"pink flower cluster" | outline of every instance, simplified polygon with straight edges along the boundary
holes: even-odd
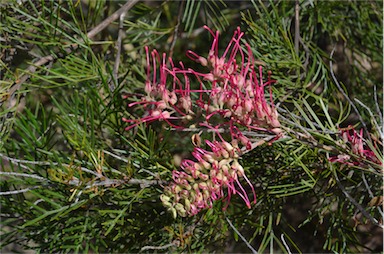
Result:
[[[350,126],[346,129],[341,129],[341,136],[344,142],[350,146],[352,153],[363,159],[365,159],[379,165],[382,165],[382,161],[379,160],[374,152],[370,149],[364,145],[363,136],[363,128],[358,132]],[[328,159],[332,162],[339,162],[347,165],[356,166],[360,165],[362,163],[359,161],[352,161],[350,155],[345,154],[341,154],[332,158]]]
[[[123,118],[123,121],[130,123],[126,130],[130,129],[141,123],[149,123],[155,121],[164,121],[174,128],[181,128],[194,124],[211,128],[211,120],[215,114],[221,119],[220,127],[228,127],[235,138],[236,132],[234,126],[243,126],[250,130],[261,130],[279,134],[281,130],[277,112],[274,106],[272,98],[271,84],[275,82],[268,73],[268,81],[264,83],[262,75],[262,67],[257,68],[250,46],[245,44],[248,53],[243,52],[241,39],[244,34],[238,27],[222,56],[219,56],[218,50],[219,32],[214,33],[208,27],[204,27],[213,35],[213,42],[207,58],[198,55],[191,51],[186,52],[190,58],[208,68],[208,73],[201,73],[189,68],[185,68],[183,63],[179,62],[180,67],[176,67],[172,59],[166,57],[165,52],[162,56],[155,50],[149,53],[148,47],[145,48],[147,57],[147,80],[145,86],[146,95],[141,101],[130,103],[129,108],[140,104],[147,110],[148,114],[140,119],[131,119]],[[196,80],[199,85],[198,89],[191,89],[191,78]],[[264,92],[266,86],[269,87],[270,103],[266,100]],[[203,116],[205,121],[200,120],[199,116]]]
[[[247,207],[251,208],[251,202],[248,197],[247,193],[238,178],[245,178],[251,189],[254,197],[254,204],[256,201],[256,195],[253,186],[245,175],[243,167],[239,164],[238,159],[240,154],[240,150],[237,144],[237,140],[233,139],[231,144],[225,141],[219,142],[217,141],[211,142],[207,140],[206,144],[210,147],[212,151],[208,151],[196,146],[192,154],[197,161],[185,160],[182,162],[181,171],[174,170],[172,173],[174,182],[165,188],[164,193],[160,197],[163,203],[173,215],[176,219],[177,214],[183,217],[197,214],[200,210],[212,207],[214,201],[223,198],[226,189],[228,194],[227,198],[228,202],[233,194],[238,194],[245,202]]]
[[[142,123],[150,123],[156,121],[163,121],[173,128],[181,129],[191,126],[213,129],[222,142],[215,141],[211,142],[207,140],[206,145],[213,151],[207,151],[196,146],[193,155],[197,161],[184,160],[180,171],[173,171],[173,182],[165,189],[165,193],[161,197],[162,202],[175,215],[186,216],[194,215],[202,209],[212,206],[212,201],[223,198],[226,188],[228,195],[228,201],[233,194],[239,194],[249,208],[251,203],[245,190],[240,183],[239,178],[243,178],[248,182],[255,198],[253,186],[245,175],[243,167],[238,162],[240,151],[238,144],[243,145],[247,149],[251,149],[251,141],[241,133],[241,129],[269,132],[279,137],[281,132],[278,114],[273,104],[271,86],[274,82],[269,72],[267,82],[263,80],[262,67],[256,67],[256,63],[250,46],[241,40],[244,34],[238,27],[223,54],[219,56],[218,48],[219,40],[219,33],[205,27],[211,34],[213,38],[213,42],[207,57],[202,57],[191,51],[186,52],[188,57],[206,67],[207,72],[199,72],[185,66],[181,61],[176,65],[171,58],[167,58],[166,54],[161,55],[154,49],[151,53],[146,46],[147,79],[145,85],[146,95],[142,97],[140,101],[129,103],[129,107],[143,107],[147,113],[139,119],[122,119],[130,124],[125,130],[129,130]],[[218,128],[228,130],[232,139],[231,144],[225,141],[218,131]],[[269,87],[269,103],[264,93],[266,87]]]

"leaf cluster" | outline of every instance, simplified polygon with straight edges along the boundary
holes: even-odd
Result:
[[[126,2],[114,1],[80,1],[16,0],[0,4],[1,26],[0,126],[1,248],[5,251],[35,250],[39,252],[208,252],[249,252],[249,245],[260,252],[349,252],[378,251],[383,244],[368,241],[381,232],[382,167],[353,154],[352,149],[340,136],[339,128],[351,125],[365,130],[364,142],[382,162],[382,106],[377,102],[382,100],[382,5],[374,1],[327,2],[323,1],[300,1],[300,21],[299,48],[295,49],[295,1],[140,1],[127,12],[124,20],[117,19],[93,38],[88,38],[87,33],[119,9]],[[224,203],[217,202],[209,209],[194,217],[173,219],[162,206],[159,197],[165,185],[172,180],[171,173],[179,164],[179,158],[189,158],[191,149],[190,133],[165,128],[162,122],[139,126],[128,133],[121,117],[136,118],[145,112],[127,107],[127,102],[140,100],[143,95],[146,74],[144,44],[195,67],[184,55],[188,48],[202,55],[208,54],[211,37],[200,28],[205,24],[221,31],[221,53],[237,25],[241,26],[257,60],[278,82],[273,88],[273,98],[278,109],[285,136],[269,145],[265,144],[244,155],[240,161],[257,192],[257,204],[248,210],[239,197],[233,197],[228,208],[223,212]],[[352,160],[364,162],[354,166],[330,162],[329,157],[348,154]],[[253,132],[255,143],[264,135]],[[38,62],[48,56],[50,60],[40,66]],[[202,133],[203,137],[212,137],[212,133]],[[120,37],[121,47],[116,44]]]

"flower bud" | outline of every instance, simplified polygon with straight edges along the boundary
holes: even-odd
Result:
[[[206,182],[200,182],[199,184],[199,188],[202,190],[208,189],[208,186]]]
[[[210,169],[211,168],[211,164],[204,160],[202,160],[201,159],[200,164],[202,164],[205,169]]]
[[[167,106],[165,102],[163,101],[158,101],[157,104],[157,108],[158,110],[162,110],[166,108]]]
[[[244,105],[246,112],[251,112],[253,109],[253,105],[251,100],[249,99],[247,100],[246,100],[244,104],[246,105]]]
[[[222,146],[229,152],[231,152],[234,148],[233,147],[230,143],[226,142],[222,142]]]
[[[165,195],[166,194],[161,194],[160,196],[160,200],[163,202],[169,202],[170,201],[170,197]]]
[[[239,177],[243,177],[244,175],[244,169],[241,165],[237,160],[234,160],[234,161],[231,166],[237,173]]]
[[[171,203],[167,201],[163,201],[162,204],[167,208],[171,208],[172,206],[172,204]]]
[[[215,178],[217,174],[216,170],[210,170],[210,175],[211,179],[214,179]]]
[[[208,64],[208,62],[206,58],[200,56],[198,59],[198,62],[203,66],[207,66]]]
[[[171,91],[169,95],[169,102],[171,105],[175,105],[177,101],[177,96],[175,92],[173,91]]]
[[[200,171],[204,168],[203,167],[200,163],[195,162],[197,163],[194,163],[194,168],[197,170],[195,171]]]
[[[210,163],[214,163],[212,162],[216,161],[214,157],[210,154],[204,154],[203,158],[209,162]]]
[[[218,168],[222,168],[223,165],[229,164],[232,160],[233,159],[224,159],[220,161],[218,166],[220,167]]]
[[[228,168],[227,164],[226,164],[221,167],[221,168],[225,176],[229,176],[229,166]]]
[[[175,208],[171,207],[167,210],[171,212],[174,219],[178,218],[177,217],[177,212]]]
[[[189,199],[184,199],[185,207],[186,211],[189,211],[191,207],[191,203]]]
[[[180,192],[180,195],[183,199],[187,199],[189,196],[189,191],[187,190],[183,190]],[[191,189],[191,187],[189,184],[189,189]]]
[[[229,154],[227,150],[223,149],[220,150],[222,151],[220,151],[223,157],[227,159],[228,157],[229,159]]]
[[[150,81],[146,81],[145,84],[145,91],[147,94],[148,95],[152,92],[152,88],[151,83]]]
[[[179,212],[183,212],[184,211],[185,212],[184,206],[180,203],[177,203],[174,208]]]
[[[206,174],[201,173],[199,176],[200,179],[204,181],[208,180],[209,178],[210,177]]]
[[[193,134],[191,139],[194,146],[196,147],[200,147],[201,143],[201,139],[199,134]]]

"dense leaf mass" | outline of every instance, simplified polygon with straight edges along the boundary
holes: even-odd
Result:
[[[190,252],[311,252],[360,253],[381,251],[383,222],[382,163],[383,38],[383,9],[381,1],[215,1],[211,0],[161,1],[89,1],[10,0],[0,2],[0,161],[1,251],[5,253],[33,250],[42,253],[81,252],[85,253]]]

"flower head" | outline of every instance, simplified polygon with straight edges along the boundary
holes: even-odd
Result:
[[[211,148],[211,152],[197,147],[196,146],[192,154],[197,161],[187,160],[182,161],[181,171],[174,170],[172,173],[173,182],[165,188],[165,193],[160,197],[163,203],[172,213],[176,217],[178,213],[182,217],[195,215],[203,209],[212,207],[214,201],[223,198],[226,192],[228,193],[227,202],[229,202],[231,196],[237,194],[245,201],[246,205],[250,208],[251,202],[246,191],[239,180],[244,178],[251,188],[254,199],[253,202],[256,203],[256,195],[253,187],[249,180],[245,175],[244,170],[238,160],[240,152],[239,147],[233,146],[227,142],[219,142],[217,141],[211,142],[207,140],[206,144]]]
[[[349,145],[352,153],[353,154],[363,159],[370,161],[379,165],[382,165],[382,160],[378,159],[375,153],[368,147],[364,143],[363,132],[362,128],[358,133],[353,127],[349,126],[348,128],[342,129],[340,134],[344,142]],[[338,162],[343,163],[349,165],[353,165],[357,166],[362,163],[359,161],[352,161],[350,155],[344,154],[340,154],[340,155],[332,157],[329,160],[332,162]]]

